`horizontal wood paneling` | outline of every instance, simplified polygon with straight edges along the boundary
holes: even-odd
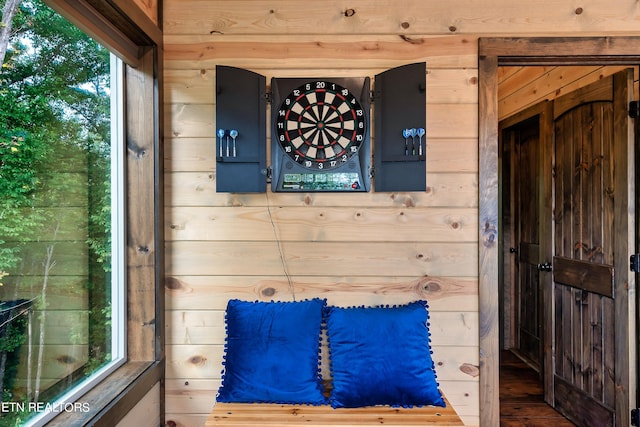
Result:
[[[165,32],[172,34],[320,34],[371,34],[382,35],[399,33],[406,34],[493,33],[566,33],[608,31],[637,31],[634,15],[637,11],[637,4],[634,0],[604,1],[590,1],[575,5],[555,0],[542,0],[528,6],[503,0],[485,0],[481,2],[470,0],[460,0],[453,4],[446,2],[425,2],[417,0],[405,0],[401,5],[393,4],[386,0],[357,1],[348,5],[336,0],[332,0],[303,7],[295,0],[280,0],[275,3],[264,0],[232,1],[173,0],[165,2]],[[350,7],[354,12],[350,17],[345,11]]]
[[[340,242],[344,241],[357,242],[400,242],[407,241],[475,242],[477,227],[477,218],[473,208],[416,208],[400,210],[392,208],[365,208],[329,207],[323,208],[293,207],[266,209],[262,207],[238,207],[231,209],[224,207],[176,207],[171,218],[166,225],[166,235],[169,240],[200,241],[212,240],[231,241],[272,241],[276,236],[283,241],[302,240],[310,242]],[[278,224],[274,230],[273,222]]]
[[[167,345],[197,345],[220,342],[225,340],[224,312],[209,310],[190,310],[180,311],[176,310],[171,312],[167,320]],[[478,337],[476,333],[478,320],[477,313],[453,312],[433,312],[430,317],[432,339],[442,345],[456,345],[463,343],[470,345],[477,344]]]
[[[328,304],[351,306],[361,304],[375,305],[386,304],[400,304],[419,299],[428,300],[431,311],[472,311],[477,309],[477,280],[473,278],[429,276],[417,279],[397,276],[384,278],[384,281],[376,281],[368,277],[355,276],[341,277],[306,277],[292,276],[291,279],[296,297],[302,299],[318,297],[327,299]],[[286,279],[279,276],[171,276],[166,279],[165,287],[167,308],[171,310],[224,310],[229,299],[234,298],[248,300],[292,300],[291,286]]]
[[[427,106],[428,111],[426,125],[426,138],[477,138],[477,107],[473,104],[437,104]],[[165,110],[165,120],[172,132],[166,136],[174,138],[214,138],[216,129],[215,124],[215,110],[213,104],[172,104]]]
[[[215,104],[215,91],[211,90],[215,82],[215,68],[211,69],[170,69],[165,71],[165,86],[164,101],[168,104],[178,104],[182,103],[195,104]],[[426,93],[428,103],[477,103],[477,70],[473,68],[430,69],[430,63],[427,71],[428,89]],[[358,69],[352,69],[348,70],[331,68],[323,71],[323,77],[340,77],[347,74],[374,77],[376,73],[384,70]],[[266,77],[269,84],[271,77],[282,77],[283,70],[275,69],[263,69],[252,67],[251,70]],[[301,78],[310,75],[308,70],[295,69],[297,70],[287,70],[287,77]]]
[[[167,353],[167,362],[166,371],[168,379],[198,379],[203,380],[220,379],[222,358],[224,350],[224,344],[199,344],[179,345],[175,344],[169,347],[171,351]],[[471,350],[475,347],[473,342],[467,346],[463,345],[434,347],[433,356],[439,382],[452,381],[459,381],[473,383],[479,379],[477,370],[478,360]],[[464,354],[466,356],[461,360],[460,354]]]
[[[419,277],[424,275],[447,276],[458,275],[472,277],[477,273],[477,245],[473,243],[426,243],[416,242],[390,243],[374,242],[280,242],[287,273],[293,275],[330,276],[347,276],[352,275],[378,277],[383,277],[392,272]],[[200,242],[190,241],[167,242],[166,249],[167,258],[166,273],[171,276],[197,273],[201,275],[245,275],[268,276],[283,274],[283,268],[277,242],[249,242],[243,241],[234,243],[211,241]]]
[[[319,70],[343,70],[343,76],[363,68],[372,69],[372,75],[388,68],[426,59],[432,68],[477,68],[477,37],[471,36],[421,34],[409,36],[388,35],[366,36],[351,32],[339,35],[328,33],[320,37],[301,33],[293,37],[268,33],[268,38],[263,35],[177,35],[165,32],[165,68],[198,70],[215,68],[216,63],[251,69],[281,69],[280,75],[301,75],[301,71],[288,71],[292,69],[305,70],[310,74],[317,75]]]
[[[452,406],[465,422],[469,422],[473,425],[477,425],[478,401],[478,381],[477,372],[466,364],[457,365],[456,351],[468,351],[463,347],[455,347],[446,352],[442,351],[434,353],[435,362],[438,367],[438,383]],[[188,419],[185,415],[193,417],[199,414],[209,414],[215,401],[215,396],[220,385],[220,379],[213,374],[206,378],[192,377],[177,379],[170,379],[166,381],[166,405],[167,421],[171,420]],[[189,357],[189,355],[177,354],[176,357]],[[204,353],[200,357],[208,357]],[[200,346],[199,350],[206,350]]]
[[[468,425],[479,425],[478,266],[478,38],[500,34],[518,35],[593,34],[613,28],[618,33],[637,31],[638,6],[636,0],[592,0],[578,6],[555,0],[547,0],[529,5],[502,0],[443,2],[360,0],[348,5],[340,2],[304,3],[291,0],[263,1],[164,0],[165,135],[166,270],[167,350],[167,421],[186,426],[203,423],[216,397],[223,340],[223,311],[229,298],[266,301],[324,297],[330,304],[351,305],[399,304],[416,299],[428,299],[432,313],[433,343],[440,383],[453,407]],[[326,77],[373,76],[387,69],[419,61],[427,61],[427,188],[426,192],[339,194],[216,194],[215,189],[215,65],[242,67],[270,77]],[[539,97],[556,95],[558,81],[563,92],[580,79],[598,78],[599,68],[575,69],[579,73],[543,67],[523,70],[513,67],[500,69],[500,117],[520,110]]]
[[[432,337],[440,383],[454,408],[471,423],[478,421],[477,210],[477,39],[455,35],[437,36],[425,34],[402,38],[396,35],[364,36],[355,32],[317,37],[307,34],[279,35],[180,33],[167,28],[172,3],[165,6],[165,154],[166,252],[167,420],[180,425],[203,422],[216,398],[224,340],[224,310],[230,298],[270,301],[320,297],[335,305],[358,305],[401,304],[421,298],[430,301]],[[390,67],[427,60],[427,188],[426,192],[339,194],[216,194],[215,189],[215,64],[246,68],[265,76],[269,85],[271,77],[337,76],[374,76]],[[254,13],[259,4],[251,1],[240,14]]]
[[[427,173],[427,188],[425,192],[396,193],[368,193],[350,194],[347,198],[343,195],[306,193],[296,194],[271,193],[266,194],[236,194],[215,192],[215,173],[169,173],[165,178],[165,200],[168,206],[236,206],[267,205],[267,201],[275,206],[368,206],[404,208],[418,206],[441,207],[476,207],[478,203],[477,197],[478,181],[477,173]]]
[[[478,168],[477,145],[477,140],[473,138],[430,138],[426,145],[427,168],[428,174],[447,173],[451,171],[457,171],[461,173],[476,173]],[[215,172],[215,146],[213,137],[187,138],[173,138],[167,137],[165,141],[165,172]]]
[[[208,415],[213,405],[213,400],[220,385],[220,379],[183,379],[179,380],[166,380],[167,406],[167,420],[180,420],[184,423],[191,419],[188,414],[204,414]],[[464,419],[476,413],[478,409],[477,400],[477,381],[452,381],[442,380],[439,375],[439,384],[449,400],[456,409],[457,413]],[[466,391],[458,393],[458,387]],[[187,426],[193,426],[199,424],[181,424]]]

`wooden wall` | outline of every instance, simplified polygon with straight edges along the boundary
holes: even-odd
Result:
[[[545,100],[552,100],[592,83],[623,69],[629,66],[608,66],[590,65],[588,66],[507,66],[499,68],[498,82],[499,86],[499,116],[501,120]],[[636,70],[635,89],[637,94],[638,89],[637,72]]]
[[[199,0],[164,0],[165,181],[166,283],[166,421],[171,426],[200,426],[212,407],[219,384],[224,338],[224,309],[228,298],[259,300],[325,297],[331,305],[394,304],[425,297],[431,304],[432,341],[441,389],[467,425],[479,424],[478,221],[478,37],[496,34],[520,36],[597,33],[612,28],[621,33],[636,31],[637,1],[588,0],[577,7],[558,0],[547,0],[526,6],[507,0],[441,2],[357,0],[349,4],[331,0],[326,2]],[[219,64],[246,68],[268,77],[372,76],[386,69],[419,61],[427,61],[427,188],[426,192],[347,194],[216,194],[215,189],[215,66]],[[284,268],[293,280],[290,287]]]
[[[144,13],[146,15],[150,18],[153,23],[158,24],[158,0],[132,0]]]
[[[118,423],[116,427],[128,427],[132,426],[141,427],[158,427],[160,424],[160,402],[161,398],[160,383],[156,383],[150,391],[137,403],[135,407],[128,412]]]

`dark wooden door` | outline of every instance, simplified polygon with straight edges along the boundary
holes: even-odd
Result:
[[[629,425],[630,355],[634,354],[630,346],[630,301],[628,297],[629,274],[628,260],[634,244],[632,208],[633,133],[627,107],[632,95],[633,73],[624,71],[554,101],[555,140],[553,181],[554,189],[553,246],[553,271],[550,304],[545,305],[546,314],[551,321],[546,334],[546,344],[552,351],[546,362],[546,400],[578,425],[616,426]]]
[[[516,352],[538,371],[542,369],[542,352],[543,348],[542,333],[542,289],[540,285],[539,265],[544,254],[541,239],[545,217],[543,192],[545,185],[542,179],[543,157],[548,138],[546,129],[551,118],[549,104],[543,103],[502,122],[500,132],[504,158],[503,172],[508,174],[503,181],[503,192],[504,196],[503,213],[506,243],[509,248],[507,267],[508,288],[504,294],[505,314],[506,346]]]

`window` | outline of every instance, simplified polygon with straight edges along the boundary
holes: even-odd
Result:
[[[144,396],[161,381],[164,371],[164,296],[162,285],[164,267],[162,210],[163,204],[162,146],[161,142],[163,110],[162,97],[162,30],[133,2],[126,0],[115,0],[107,2],[103,0],[41,0],[102,44],[121,59],[124,77],[122,102],[125,106],[121,132],[126,134],[126,152],[123,160],[126,171],[124,184],[126,236],[126,265],[120,274],[126,277],[126,294],[124,305],[117,308],[127,312],[125,362],[101,382],[89,385],[86,392],[72,403],[91,402],[88,411],[62,412],[47,424],[57,426],[81,425],[114,426]],[[162,420],[161,408],[158,412]]]
[[[125,196],[123,138],[123,63],[106,49],[40,1],[23,1],[13,21],[13,32],[0,76],[0,387],[2,393],[0,408],[0,426],[42,422],[66,411],[80,412],[91,410],[77,398],[125,361],[124,298],[126,267],[124,251]]]

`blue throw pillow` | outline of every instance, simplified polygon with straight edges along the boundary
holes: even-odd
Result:
[[[330,398],[330,403],[334,408],[385,405],[408,407],[430,405],[445,407],[445,403],[438,388],[434,363],[431,356],[430,335],[428,328],[428,308],[426,302],[418,301],[403,306],[385,307],[354,307],[350,308],[330,307],[326,308],[326,323],[333,377],[333,387]]]
[[[226,314],[226,322],[227,334],[222,383],[216,398],[219,402],[313,404],[326,404],[326,398],[323,393],[319,364],[319,352],[323,310],[326,305],[326,300],[316,299],[297,302],[250,302],[233,299],[228,302]]]

